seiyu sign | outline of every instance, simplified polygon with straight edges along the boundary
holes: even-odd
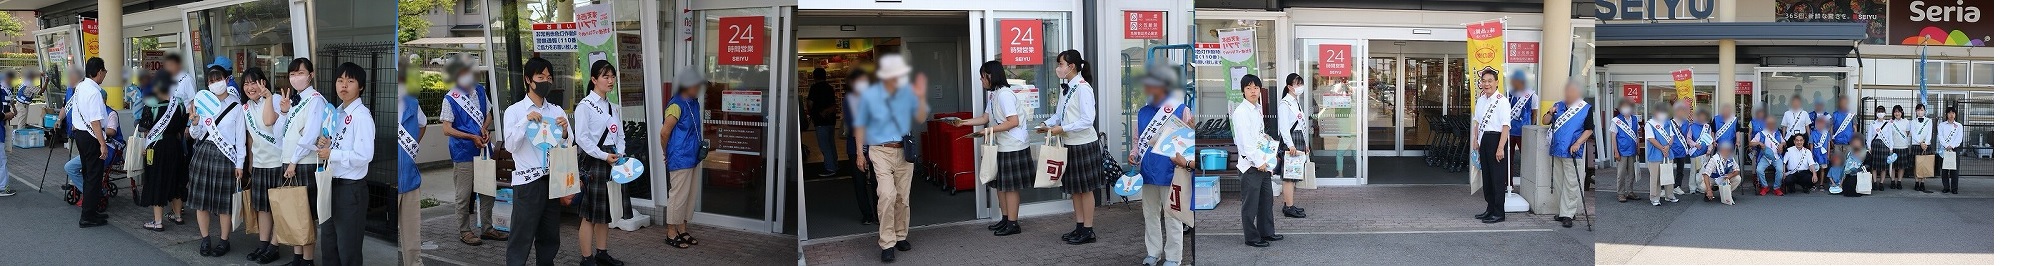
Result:
[[[1596,6],[1595,17],[1602,20],[1694,20],[1711,18],[1715,12],[1715,3],[1719,0],[1595,0]]]

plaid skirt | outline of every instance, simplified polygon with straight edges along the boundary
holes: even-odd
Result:
[[[1105,159],[1101,143],[1095,142],[1082,145],[1073,145],[1067,146],[1067,165],[1063,176],[1060,181],[1062,190],[1066,193],[1079,193],[1099,191],[1109,189],[1111,184],[1105,184],[1106,180],[1102,173]]]
[[[189,190],[187,202],[194,209],[212,212],[232,212],[231,198],[240,187],[235,179],[234,172],[236,168],[230,159],[220,151],[209,141],[200,141],[194,147],[193,154],[189,168]]]
[[[1034,187],[1034,177],[1036,165],[1033,158],[1034,151],[1026,149],[1012,152],[997,152],[996,159],[996,179],[985,184],[991,188],[1006,191],[1017,190]]]
[[[580,193],[573,198],[573,202],[579,215],[588,221],[595,223],[609,223],[613,220],[609,212],[611,204],[609,200],[610,189],[605,183],[611,179],[611,165],[605,161],[580,154],[579,159],[579,178],[582,183]]]
[[[1906,148],[1894,149],[1894,151],[1897,155],[1897,160],[1893,163],[1895,168],[1904,169],[1914,168],[1916,155],[1913,149]]]
[[[285,180],[284,176],[287,165],[274,168],[253,168],[248,172],[246,176],[250,184],[248,193],[253,206],[257,211],[264,212],[271,211],[271,207],[269,204],[269,194],[268,190],[274,188],[284,185]],[[298,174],[303,176],[304,172],[299,171]],[[313,173],[307,176],[315,177]],[[298,181],[303,178],[297,178]]]

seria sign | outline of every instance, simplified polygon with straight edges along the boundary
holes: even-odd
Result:
[[[1715,3],[1719,0],[1594,0],[1597,6],[1595,17],[1602,20],[1694,20],[1711,18],[1715,12]]]

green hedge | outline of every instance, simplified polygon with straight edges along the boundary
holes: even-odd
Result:
[[[415,93],[424,116],[429,117],[433,117],[437,115],[441,107],[443,97],[447,93],[450,86],[446,80],[446,76],[444,73],[435,71],[420,71],[419,76],[416,80],[417,84]],[[435,118],[430,121],[437,121]]]

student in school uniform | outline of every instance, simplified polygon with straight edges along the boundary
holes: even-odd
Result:
[[[1915,163],[1919,155],[1934,155],[1933,141],[1935,121],[1929,118],[1924,104],[1917,104],[1908,122],[1909,138],[1909,154],[1904,156],[1911,159],[1909,170],[1905,170],[1905,175],[1915,178],[1915,190],[1924,193],[1933,193],[1925,185],[1923,176],[1919,176],[1916,171],[1932,171],[1925,174],[1935,174],[1936,166],[1935,157],[1931,169],[1915,169]]]
[[[180,218],[175,214],[180,213],[187,190],[188,158],[183,156],[187,147],[185,133],[189,124],[189,117],[182,107],[182,99],[173,98],[170,90],[172,86],[166,71],[158,71],[156,76],[165,78],[157,79],[151,85],[150,98],[143,101],[136,112],[138,127],[147,131],[139,131],[147,142],[140,144],[146,151],[143,158],[127,158],[131,160],[140,159],[146,164],[140,197],[141,205],[151,207],[153,220],[141,226],[145,229],[160,232],[164,231],[164,208],[170,208],[168,220],[180,224]]]
[[[1883,132],[1891,140],[1888,145],[1897,159],[1891,161],[1890,180],[1889,189],[1903,189],[1903,180],[1911,175],[1910,169],[1914,167],[1914,154],[1910,149],[1915,142],[1912,136],[1915,126],[1900,104],[1891,107],[1891,117]]]
[[[549,170],[545,162],[548,157],[547,150],[539,148],[523,130],[505,130],[506,148],[514,160],[512,179],[514,201],[506,253],[506,265],[516,266],[529,264],[530,255],[534,256],[538,265],[549,265],[554,262],[560,246],[559,233],[559,218],[562,207],[559,200],[550,198]],[[531,123],[543,123],[545,119],[555,119],[560,127],[569,127],[567,113],[559,106],[547,102],[545,98],[556,87],[552,82],[552,67],[548,61],[539,57],[532,57],[523,65],[524,84],[529,88],[524,98],[502,112],[513,117],[503,122],[505,129],[527,128]],[[566,139],[567,135],[556,139]]]
[[[316,155],[319,149],[318,141],[321,137],[328,111],[333,112],[330,100],[313,87],[315,69],[313,64],[308,58],[295,58],[289,63],[287,75],[290,88],[295,89],[295,100],[279,100],[280,108],[288,111],[282,114],[286,117],[283,128],[281,147],[284,161],[283,172],[284,186],[305,186],[310,199],[322,200],[330,195],[317,194],[321,189],[314,180],[314,174],[324,162]],[[294,247],[295,253],[293,260],[288,264],[297,265],[313,265],[316,260],[317,243]],[[305,208],[316,214],[317,203],[313,201],[303,206],[274,206],[278,208]],[[318,229],[312,228],[313,234]]]
[[[230,71],[222,66],[230,64],[215,63],[206,67],[207,89],[199,92],[197,97],[209,97],[220,104],[219,109],[207,114],[192,112],[193,122],[187,133],[200,141],[194,147],[190,173],[191,178],[189,194],[191,207],[198,210],[197,219],[203,239],[198,254],[209,257],[223,256],[230,251],[231,219],[232,211],[231,196],[240,189],[239,183],[245,173],[246,165],[246,122],[245,108],[235,90],[225,83]],[[214,222],[218,223],[217,236],[213,237],[209,226]]]
[[[1873,109],[1875,119],[1871,122],[1866,136],[1869,140],[1867,145],[1868,155],[1866,164],[1869,172],[1875,175],[1872,188],[1878,190],[1887,189],[1886,183],[1889,176],[1893,175],[1891,166],[1887,159],[1893,152],[1890,145],[1894,142],[1893,125],[1893,117],[1889,115],[1884,107],[1878,105]]]
[[[617,109],[608,99],[616,81],[616,70],[608,60],[593,61],[590,71],[591,77],[587,84],[587,93],[574,107],[572,135],[581,137],[573,139],[581,152],[578,158],[579,178],[583,185],[573,201],[579,216],[578,240],[582,265],[624,265],[625,263],[610,256],[607,250],[609,224],[614,220],[609,211],[613,203],[609,201],[612,165],[625,157],[625,133]]]
[[[1960,148],[1965,139],[1967,134],[1959,120],[1959,113],[1956,107],[1947,107],[1942,115],[1943,119],[1937,125],[1938,138],[1939,142],[1937,147],[1939,156],[1940,175],[1942,184],[1940,193],[1960,194],[1960,172],[1956,164],[1949,166],[1943,161],[1948,160],[1958,161],[1956,149]]]
[[[371,112],[360,99],[363,86],[369,83],[364,69],[355,63],[347,62],[340,65],[334,82],[339,102],[337,120],[325,121],[325,127],[330,129],[331,133],[319,141],[318,157],[327,161],[326,171],[331,173],[331,218],[320,225],[320,246],[328,264],[353,266],[362,265],[362,245],[367,205],[367,184],[362,181],[374,156],[376,126]]]
[[[274,222],[271,212],[274,206],[270,206],[268,190],[283,185],[283,161],[280,135],[283,124],[279,123],[283,110],[279,106],[284,97],[275,96],[269,87],[269,79],[263,70],[256,68],[242,72],[243,88],[248,98],[245,105],[246,121],[245,133],[249,147],[249,169],[245,176],[251,187],[246,191],[257,214],[247,222],[260,228],[259,237],[260,245],[246,255],[246,260],[264,263],[272,262],[280,258],[275,245],[271,243]]]
[[[1280,145],[1270,144],[1267,135],[1272,131],[1264,124],[1269,124],[1263,115],[1264,89],[1258,76],[1250,74],[1243,76],[1241,81],[1243,101],[1232,107],[1231,116],[1235,140],[1240,158],[1242,197],[1242,215],[1241,220],[1244,244],[1253,247],[1270,247],[1270,241],[1281,240],[1283,236],[1274,232],[1274,216],[1270,208],[1272,200],[1269,184],[1273,178],[1274,168],[1279,158]],[[1499,150],[1499,146],[1488,146],[1485,148]],[[1484,93],[1480,97],[1489,98],[1490,94]],[[1488,167],[1501,167],[1497,163]],[[1497,125],[1506,126],[1504,121]],[[1483,116],[1499,118],[1504,116]],[[1488,119],[1484,121],[1503,121]]]

